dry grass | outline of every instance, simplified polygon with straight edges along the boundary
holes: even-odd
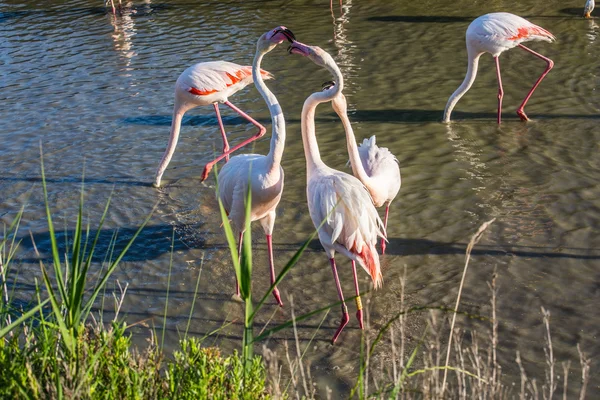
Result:
[[[551,334],[550,312],[542,307],[545,364],[544,375],[540,377],[527,375],[520,353],[516,351],[515,366],[506,366],[519,371],[520,382],[515,385],[508,376],[503,376],[503,369],[498,360],[498,347],[501,340],[498,331],[499,322],[497,318],[498,276],[495,269],[488,284],[490,292],[491,314],[483,319],[489,320],[487,331],[481,334],[474,330],[463,327],[461,320],[456,318],[460,311],[460,297],[472,250],[492,221],[484,223],[471,240],[467,249],[463,273],[454,310],[426,307],[407,307],[405,299],[406,277],[406,265],[400,280],[401,293],[399,314],[377,331],[370,326],[368,300],[365,309],[366,322],[363,337],[363,354],[355,387],[348,398],[371,399],[541,399],[547,400],[555,398],[561,384],[563,400],[568,398],[569,389],[577,391],[572,385],[579,386],[579,398],[584,400],[590,377],[590,360],[578,345],[581,373],[581,382],[569,383],[570,361],[562,362],[562,377],[558,375]],[[271,391],[275,398],[332,398],[329,388],[316,388],[310,374],[310,365],[302,359],[311,341],[302,350],[298,340],[297,330],[294,324],[295,340],[295,349],[290,351],[285,341],[286,365],[281,365],[275,353],[264,346],[263,354],[268,366]],[[426,326],[420,338],[411,340],[407,335],[407,326],[410,319],[422,318],[424,309],[430,309],[426,315]],[[387,353],[381,351],[374,356],[374,350],[379,347],[387,349]],[[286,382],[282,375],[289,376]]]

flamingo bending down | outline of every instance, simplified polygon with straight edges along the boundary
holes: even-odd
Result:
[[[154,187],[160,187],[161,178],[171,159],[176,147],[181,127],[181,122],[185,112],[196,107],[212,104],[216,114],[224,144],[223,151],[227,160],[230,153],[255,140],[264,135],[266,128],[228,101],[228,97],[239,91],[252,82],[252,67],[240,65],[225,61],[200,62],[188,68],[178,78],[175,87],[175,101],[169,142],[155,175]],[[218,103],[223,103],[229,107],[258,128],[257,134],[237,145],[230,151],[219,109]],[[266,71],[260,70],[261,75],[268,79],[272,76]]]
[[[295,35],[285,27],[280,26],[264,34],[259,38],[252,68],[252,74],[255,85],[267,104],[271,114],[272,124],[272,134],[269,152],[267,156],[255,154],[243,154],[233,157],[220,171],[217,178],[218,182],[218,195],[232,223],[233,228],[239,234],[239,254],[241,254],[241,248],[245,225],[245,202],[249,181],[251,186],[251,221],[260,221],[266,235],[271,278],[271,284],[275,283],[275,276],[272,245],[272,233],[276,216],[275,210],[280,201],[284,185],[284,173],[280,164],[285,144],[286,133],[284,116],[276,97],[265,84],[260,73],[260,66],[263,56],[285,40],[293,41]],[[278,289],[274,287],[273,294],[278,304],[283,306]],[[236,291],[239,296],[239,284]]]
[[[308,46],[295,41],[290,47],[290,52],[305,56],[318,65],[328,69],[339,83],[332,88],[311,94],[304,103],[301,119],[301,127],[307,170],[307,198],[310,215],[314,225],[318,228],[319,239],[329,258],[339,297],[342,303],[342,320],[332,340],[334,344],[349,319],[348,312],[339,280],[334,255],[336,251],[349,257],[352,261],[357,307],[356,316],[363,330],[363,314],[355,263],[356,261],[370,274],[376,289],[382,285],[382,278],[378,254],[375,247],[378,236],[385,236],[382,222],[378,215],[368,192],[360,181],[353,176],[326,166],[321,159],[315,134],[314,116],[317,105],[331,100],[340,94],[343,88],[343,80],[340,70],[328,53],[318,47]]]
[[[397,158],[386,148],[376,146],[376,136],[372,136],[368,139],[364,139],[362,144],[357,147],[354,132],[347,114],[347,104],[345,96],[341,93],[332,100],[332,107],[341,119],[346,133],[347,147],[354,176],[360,180],[367,189],[371,196],[374,205],[378,208],[386,204],[384,227],[387,233],[387,224],[390,205],[399,192],[401,185],[401,175]],[[382,238],[381,245],[383,255],[386,248],[386,240]],[[328,90],[331,84],[335,85],[335,82],[329,82],[323,89]]]
[[[584,17],[587,18],[591,18],[591,13],[593,10],[595,6],[595,1],[593,0],[587,0],[584,7]]]
[[[552,60],[522,45],[521,43],[534,40],[540,40],[551,42],[556,39],[550,32],[514,14],[501,12],[487,14],[476,18],[469,26],[466,32],[466,39],[468,59],[468,66],[467,73],[462,83],[449,99],[444,112],[443,122],[449,122],[452,110],[461,97],[469,90],[476,77],[480,56],[486,52],[491,54],[495,60],[498,82],[498,106],[497,123],[501,123],[501,111],[503,92],[500,70],[499,57],[501,53],[517,46],[546,61],[547,65],[545,70],[533,86],[517,110],[517,114],[523,122],[529,120],[524,111],[525,105],[539,84],[552,68],[554,64]]]

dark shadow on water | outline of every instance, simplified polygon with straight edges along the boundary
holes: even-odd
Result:
[[[171,116],[150,115],[150,116],[129,117],[121,120],[125,124],[156,126],[165,126],[170,127],[172,120]],[[217,126],[218,122],[214,113],[211,115],[203,115],[185,116],[182,121],[182,126],[204,126],[213,125]],[[247,120],[237,116],[229,116],[221,115],[224,125],[241,125],[250,124]],[[263,125],[269,124],[272,120],[269,118],[254,118]]]
[[[137,186],[152,186],[152,182],[142,182],[133,180],[129,180],[125,178],[117,178],[113,179],[109,177],[107,178],[93,178],[85,177],[85,185],[96,184],[120,185]],[[4,181],[42,183],[42,179],[41,176],[37,176],[33,177],[29,176],[19,176],[12,177],[4,175],[5,176],[0,177],[0,182]],[[82,180],[81,176],[75,177],[47,178],[44,180],[48,183],[61,184],[69,183],[67,184],[81,184]]]
[[[386,16],[375,16],[366,18],[367,21],[378,22],[394,22],[417,23],[470,23],[480,15],[468,16],[443,16],[417,15],[413,16],[405,15],[388,15]],[[564,16],[554,16],[550,15],[546,16],[542,15],[519,15],[526,19],[562,19],[560,20],[571,19]],[[579,8],[566,8],[559,10],[563,13],[575,16],[582,17],[583,13],[583,7]]]
[[[507,246],[481,245],[477,245],[472,251],[471,255],[500,256],[538,258],[576,259],[591,260],[600,260],[600,249],[578,248],[566,248],[562,247],[559,253],[556,247]],[[434,241],[426,239],[412,239],[390,238],[386,250],[386,255],[464,255],[467,247],[467,243],[458,243]],[[279,244],[275,243],[275,250],[286,250],[290,251],[297,250],[303,243],[285,244]],[[316,252],[323,251],[321,244],[318,239],[314,239],[309,243],[308,250]],[[598,254],[589,254],[594,252]]]
[[[138,236],[123,258],[123,262],[141,262],[155,259],[166,253],[205,248],[205,239],[195,235],[194,240],[181,240],[177,232],[183,232],[192,229],[199,231],[205,229],[202,222],[194,225],[171,225],[167,224],[146,226]],[[139,227],[122,227],[114,229],[106,228],[100,231],[98,242],[91,260],[98,263],[105,261],[106,254],[113,254],[113,260],[124,249]],[[44,262],[52,262],[50,233],[46,232],[32,234],[36,246]],[[70,254],[74,230],[66,230],[55,227],[55,233],[59,254]],[[21,240],[20,248],[31,255],[35,249],[30,235],[26,234],[16,240]],[[36,257],[31,258],[20,258],[19,261],[23,263],[36,263],[40,260]],[[89,236],[90,245],[97,234],[97,230],[90,229]],[[172,242],[173,228],[176,232],[174,244]],[[111,250],[111,244],[114,240],[114,250]]]
[[[349,112],[351,120],[358,122],[416,123],[429,122],[441,122],[444,110],[410,109],[391,109],[369,110],[362,109]],[[123,123],[128,124],[158,126],[171,126],[171,116],[140,116],[122,119]],[[549,114],[532,112],[527,115],[533,120],[556,119],[566,119],[591,120],[600,118],[599,114]],[[497,116],[496,112],[479,112],[453,111],[451,120],[475,120],[483,122],[495,121]],[[217,125],[216,117],[208,115],[197,115],[184,118],[183,125],[200,126]],[[320,117],[315,118],[316,123],[339,122],[339,118],[334,112],[320,113]],[[250,123],[240,117],[230,116],[232,117],[222,117],[225,125],[245,125]],[[502,120],[520,122],[516,113],[505,112]],[[300,124],[300,119],[289,118],[285,120],[291,124]],[[262,124],[266,126],[270,124],[270,119],[257,119]]]

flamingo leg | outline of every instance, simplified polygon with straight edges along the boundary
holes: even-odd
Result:
[[[253,141],[261,137],[267,132],[265,127],[228,101],[225,101],[224,104],[228,106],[233,110],[246,119],[258,128],[259,130],[256,135],[246,140],[232,148],[229,151],[225,152],[212,161],[206,164],[201,179],[203,182],[208,176],[208,175],[216,163],[222,159],[228,156],[235,151]]]
[[[219,125],[223,141],[223,153],[225,153],[229,151],[229,145],[227,139],[225,130],[220,114],[218,103],[213,103],[213,104],[217,118]],[[227,163],[229,160],[229,156],[228,154],[225,158]]]
[[[525,113],[524,108],[526,104],[532,95],[534,91],[543,79],[549,72],[553,68],[554,62],[550,59],[520,44],[518,46],[530,53],[546,61],[547,65],[545,70],[535,83],[517,110],[517,114],[522,121],[528,121],[529,119]]]
[[[389,204],[390,203],[386,204],[386,208],[384,222],[384,227],[385,233],[387,236],[387,226],[389,210]],[[385,254],[386,246],[386,238],[382,238],[381,245],[382,251],[382,255]]]
[[[340,284],[336,266],[334,258],[330,258],[330,261],[337,289],[338,295],[342,303],[342,319],[339,326],[332,339],[332,344],[336,344],[335,343],[337,339],[344,327],[348,324],[349,320],[349,316],[347,307],[344,300],[342,289]]]
[[[275,283],[276,278],[275,274],[274,265],[272,245],[272,235],[268,234],[266,236],[268,250],[270,269],[271,286]],[[283,308],[283,303],[282,303],[279,291],[276,286],[272,292],[279,306]]]
[[[499,57],[497,56],[498,57],[494,57],[496,66],[496,70],[498,82],[498,106],[497,123],[499,124],[501,123],[501,119],[502,101],[504,94],[500,70]]]
[[[243,242],[243,232],[240,232],[239,236],[238,253],[238,262],[241,263],[242,246]],[[239,298],[240,294],[240,289],[238,280],[237,275],[237,273],[235,273],[236,287],[236,294]]]
[[[354,282],[356,295],[355,301],[356,301],[357,308],[356,317],[359,322],[359,323],[361,330],[364,329],[363,319],[362,304],[361,300],[357,275],[355,262],[356,261],[352,260],[352,269],[354,278]]]

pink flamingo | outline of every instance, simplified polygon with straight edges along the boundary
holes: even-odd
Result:
[[[342,121],[346,135],[348,152],[354,176],[360,180],[366,188],[371,196],[374,205],[378,208],[386,204],[384,223],[384,228],[386,232],[390,205],[397,195],[401,186],[401,175],[397,158],[386,148],[376,146],[376,136],[372,136],[368,139],[364,139],[362,144],[357,147],[354,132],[347,114],[347,104],[345,96],[341,93],[332,100],[332,107]],[[382,254],[386,252],[386,241],[384,237],[381,242]],[[324,89],[328,89],[336,82],[328,82]]]
[[[480,56],[486,52],[491,54],[495,60],[499,91],[498,92],[498,106],[497,123],[501,123],[501,111],[503,92],[500,70],[499,57],[501,53],[517,46],[546,61],[547,65],[545,70],[536,82],[516,111],[521,120],[525,121],[529,120],[524,111],[525,105],[539,84],[552,68],[554,64],[552,60],[522,45],[521,43],[534,40],[540,40],[551,42],[556,39],[550,32],[514,14],[502,12],[487,14],[476,18],[469,26],[466,32],[466,39],[468,59],[468,66],[467,73],[462,83],[449,99],[444,112],[443,122],[449,122],[452,110],[461,97],[469,90],[476,77]]]
[[[223,61],[201,62],[188,68],[176,80],[174,109],[168,145],[156,172],[154,186],[159,187],[164,173],[174,153],[178,140],[183,116],[187,111],[196,107],[212,104],[215,111],[224,145],[223,150],[224,156],[229,161],[229,154],[234,151],[263,136],[266,131],[265,127],[228,101],[228,97],[239,91],[252,82],[252,67],[239,65],[231,62]],[[258,132],[250,138],[237,145],[230,150],[221,116],[219,110],[219,103],[223,103],[229,107],[258,128]],[[261,75],[268,79],[272,77],[267,71],[261,70]],[[224,157],[219,157],[210,164],[207,174],[215,163]]]
[[[384,237],[383,224],[372,202],[369,194],[361,182],[353,176],[326,166],[321,159],[316,139],[314,118],[316,107],[321,103],[330,101],[340,94],[343,88],[343,80],[340,70],[330,55],[319,47],[308,46],[295,41],[290,47],[290,52],[308,57],[314,63],[329,70],[334,76],[338,83],[331,88],[321,92],[312,93],[304,103],[301,119],[301,127],[307,170],[307,197],[310,216],[318,231],[319,239],[329,258],[339,297],[342,303],[342,320],[332,339],[332,344],[336,341],[341,332],[349,321],[349,317],[338,275],[334,256],[336,251],[351,259],[355,286],[357,310],[356,316],[363,330],[363,314],[355,263],[356,261],[370,274],[376,289],[382,285],[382,277],[378,255],[375,247],[378,236]]]
[[[252,67],[252,75],[256,87],[268,105],[272,121],[272,134],[269,152],[267,156],[255,154],[243,154],[233,157],[220,171],[217,178],[218,184],[218,195],[232,223],[233,228],[239,234],[239,246],[238,250],[240,255],[245,225],[245,203],[249,182],[251,186],[251,221],[260,220],[266,236],[269,260],[271,284],[275,283],[275,276],[272,245],[272,234],[276,216],[275,210],[280,201],[284,185],[284,172],[280,164],[284,150],[286,134],[284,116],[276,97],[268,88],[263,81],[260,66],[263,56],[285,40],[293,41],[294,37],[293,33],[285,27],[280,26],[262,35],[257,42],[256,52]],[[279,306],[283,306],[278,289],[274,287],[273,294]],[[239,296],[239,284],[235,290]],[[209,174],[206,169],[203,179]],[[226,154],[232,153],[233,149]]]

